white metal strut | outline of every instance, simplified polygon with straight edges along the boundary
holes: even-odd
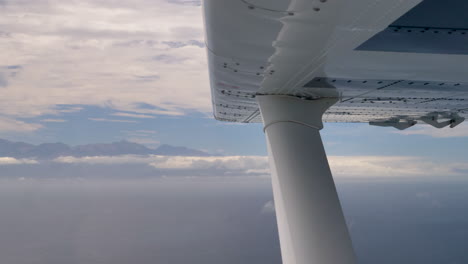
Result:
[[[283,264],[356,264],[356,258],[327,159],[320,135],[319,130],[323,128],[322,115],[329,107],[335,103],[336,99],[305,100],[289,96],[267,95],[257,97],[264,122],[269,152],[272,175],[272,180]]]

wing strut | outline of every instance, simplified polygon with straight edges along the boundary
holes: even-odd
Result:
[[[323,128],[322,115],[329,107],[335,103],[336,99],[303,100],[296,97],[273,95],[257,95],[264,123],[270,158],[274,196],[281,248],[283,264],[356,264],[356,259],[337,193],[319,132]]]

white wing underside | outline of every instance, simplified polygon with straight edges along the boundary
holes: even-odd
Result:
[[[324,114],[324,122],[372,122],[376,124],[424,121],[428,123],[442,119],[462,120],[468,116],[468,56],[464,54],[452,54],[364,50],[357,48],[380,32],[387,30],[390,24],[419,4],[422,0],[359,0],[353,1],[311,0],[206,0],[204,4],[208,51],[214,114],[218,120],[235,122],[262,122],[255,96],[259,94],[272,94],[291,95],[310,99],[328,97],[336,97],[340,100]],[[457,32],[459,38],[466,37],[464,33]],[[419,30],[417,34],[428,33]],[[454,36],[450,32],[446,36]],[[433,29],[423,29],[428,32]]]

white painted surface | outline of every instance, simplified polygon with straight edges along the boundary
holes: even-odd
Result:
[[[356,259],[338,197],[319,132],[322,127],[321,113],[334,103],[334,99],[322,99],[309,101],[285,96],[259,96],[258,98],[266,128],[267,141],[269,150],[273,188],[280,240],[283,264],[356,264]],[[316,113],[310,116],[306,113]]]

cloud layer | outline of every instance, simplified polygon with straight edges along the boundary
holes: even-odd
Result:
[[[59,163],[72,164],[105,165],[140,164],[145,165],[158,170],[183,172],[190,176],[191,173],[205,172],[205,175],[212,176],[234,175],[232,176],[264,175],[268,173],[268,161],[267,157],[257,156],[238,156],[216,157],[165,156],[155,155],[139,156],[137,155],[126,155],[122,156],[106,156],[84,157],[74,157],[70,156],[57,158],[52,161]]]
[[[23,165],[27,164],[29,165],[34,164],[38,164],[39,162],[33,159],[18,159],[10,157],[0,157],[0,166],[5,165]]]
[[[29,123],[22,121],[16,120],[11,118],[3,117],[0,116],[0,131],[7,132],[33,132],[43,127],[41,124],[33,123]]]
[[[202,16],[199,1],[167,1],[163,0],[109,1],[104,0],[82,1],[37,0],[32,1],[21,0],[1,2],[0,61],[0,113],[11,118],[37,117],[46,114],[58,114],[62,112],[55,105],[90,105],[105,106],[130,113],[125,114],[144,118],[156,114],[180,115],[189,110],[208,112],[211,108],[205,52],[203,44]],[[18,124],[6,127],[0,118],[0,130],[28,131],[40,128],[34,124]],[[159,107],[141,107],[142,104]]]
[[[267,156],[244,156],[204,157],[176,156],[146,155],[122,155],[120,156],[104,156],[82,157],[65,156],[46,161],[37,161],[33,159],[21,160],[8,157],[0,158],[0,165],[14,165],[27,164],[46,165],[54,164],[63,166],[62,171],[67,176],[67,169],[71,172],[78,167],[85,172],[87,168],[116,168],[120,170],[128,168],[131,172],[127,177],[137,177],[140,171],[149,172],[153,171],[153,176],[171,175],[194,176],[209,176],[213,177],[228,176],[248,176],[269,177],[270,173]],[[329,160],[334,177],[338,178],[369,179],[379,179],[396,178],[400,179],[422,177],[463,177],[468,175],[468,164],[453,162],[436,162],[428,158],[397,156],[330,156]]]

